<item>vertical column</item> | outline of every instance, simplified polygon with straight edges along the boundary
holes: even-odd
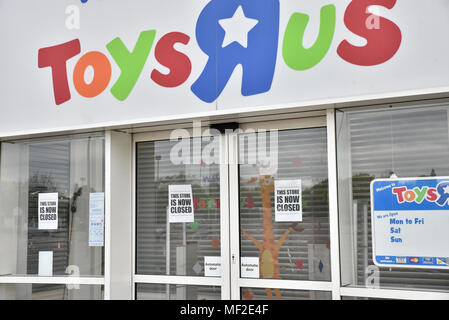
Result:
[[[0,214],[0,244],[1,242],[0,251],[1,260],[0,263],[0,275],[4,275],[17,274],[19,261],[18,260],[18,238],[20,227],[18,223],[20,219],[20,181],[21,166],[16,164],[21,164],[21,147],[13,144],[6,143],[2,143],[0,147],[2,151],[0,159],[0,202],[2,206]],[[22,263],[26,262],[25,259]]]
[[[220,200],[221,232],[220,230],[221,238],[221,260],[222,282],[222,291],[221,296],[223,300],[229,300],[231,297],[231,282],[230,274],[231,270],[230,259],[230,240],[229,236],[230,232],[229,203],[229,172],[228,149],[228,134],[221,134],[220,137]]]
[[[106,131],[105,164],[105,300],[132,300],[132,211],[132,138],[130,134],[118,132]]]
[[[339,229],[340,239],[341,275],[341,285],[357,284],[357,247],[357,211],[364,209],[359,207],[357,202],[353,201],[352,186],[351,144],[349,122],[346,113],[340,112],[336,118],[336,126],[338,134],[338,144],[339,152],[337,156],[338,170],[338,182],[340,187],[338,190],[339,200]]]
[[[231,254],[231,300],[240,300],[240,288],[239,284],[240,272],[240,243],[239,206],[239,185],[238,152],[238,133],[232,133],[228,135],[229,143],[229,176],[230,218],[230,232]]]
[[[335,109],[327,109],[327,132],[328,154],[328,174],[329,196],[329,215],[330,223],[331,269],[332,293],[332,298],[335,300],[340,300],[340,264],[339,241],[338,209],[337,178],[336,138],[335,123]]]

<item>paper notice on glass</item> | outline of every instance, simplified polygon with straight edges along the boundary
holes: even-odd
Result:
[[[191,185],[169,185],[168,187],[169,197],[169,223],[194,222],[194,209],[193,202],[192,189]]]
[[[58,193],[39,193],[38,196],[38,230],[58,230]]]
[[[53,276],[53,252],[51,251],[39,251],[38,272],[38,276]]]
[[[97,246],[101,247],[104,246],[104,193],[90,193],[89,200],[89,246]]]
[[[275,188],[274,192],[275,200],[275,222],[302,222],[302,197],[301,180],[276,180],[275,183]]]
[[[221,277],[221,257],[219,256],[205,256],[204,259],[204,276],[207,277]]]
[[[259,258],[257,257],[241,257],[241,277],[244,278],[259,278]]]

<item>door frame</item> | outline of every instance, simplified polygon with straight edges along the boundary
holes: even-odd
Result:
[[[222,277],[188,276],[164,275],[144,275],[136,273],[136,242],[137,238],[136,229],[136,206],[137,202],[136,183],[137,174],[136,169],[136,150],[137,143],[142,142],[169,140],[172,130],[157,131],[133,134],[132,145],[132,195],[133,193],[132,202],[132,299],[136,300],[136,284],[165,284],[182,285],[205,286],[219,286],[221,289],[221,300],[230,300],[230,266],[228,262],[230,258],[229,251],[229,237],[228,178],[228,166],[225,164],[228,156],[226,145],[226,135],[220,135],[219,139],[220,157],[220,233],[221,265]],[[201,127],[194,127],[176,128],[184,130],[187,135],[191,138],[210,135],[208,133],[209,127],[203,126]]]
[[[325,291],[332,293],[332,299],[336,300],[340,300],[340,280],[339,257],[337,193],[337,179],[335,129],[335,113],[333,109],[329,109],[321,116],[304,118],[247,123],[242,125],[240,129],[245,130],[249,128],[271,130],[269,129],[286,130],[293,129],[297,130],[311,128],[325,127],[327,132],[327,145],[329,212],[330,238],[331,281],[286,280],[274,279],[252,279],[240,277],[240,249],[239,190],[238,149],[238,137],[236,133],[229,136],[230,163],[229,176],[230,195],[231,251],[232,260],[231,269],[231,300],[240,300],[241,288],[245,287],[258,288],[272,288],[298,290]]]
[[[249,128],[262,129],[276,129],[280,130],[322,127],[327,127],[327,153],[328,161],[330,242],[331,280],[327,282],[317,281],[282,280],[274,279],[250,279],[240,278],[239,186],[238,165],[238,141],[236,132],[221,134],[219,139],[220,151],[220,226],[221,260],[222,277],[208,277],[161,275],[146,275],[136,274],[136,146],[137,142],[164,140],[170,139],[170,131],[166,130],[140,133],[133,134],[132,143],[132,282],[132,299],[136,299],[136,284],[173,284],[203,286],[221,286],[221,300],[240,300],[240,288],[245,287],[270,288],[321,291],[332,292],[332,299],[340,300],[340,270],[338,225],[337,178],[335,125],[335,109],[327,109],[326,111],[309,114],[300,115],[295,118],[257,121],[257,116],[252,123],[251,118],[240,125],[240,129],[244,131]],[[209,128],[204,126],[196,130],[190,126],[184,128],[191,137],[198,137]]]

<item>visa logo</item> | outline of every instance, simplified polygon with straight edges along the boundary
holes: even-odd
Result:
[[[407,263],[407,259],[404,257],[397,257],[396,259],[396,263],[404,264]]]

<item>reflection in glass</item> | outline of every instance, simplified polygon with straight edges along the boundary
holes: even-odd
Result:
[[[89,246],[89,194],[95,192],[104,192],[104,138],[97,136],[47,140],[37,140],[17,142],[5,142],[1,144],[0,211],[0,275],[37,275],[39,267],[39,252],[52,252],[53,260],[48,262],[52,275],[90,276],[103,274],[103,247]],[[57,229],[40,230],[38,226],[38,196],[43,193],[57,193],[58,200]]]
[[[137,144],[137,210],[136,270],[137,274],[204,276],[204,257],[210,256],[219,257],[221,253],[220,248],[220,180],[219,167],[218,163],[210,163],[205,160],[202,152],[209,143],[209,137],[200,142],[200,150],[193,147],[198,142],[194,139],[186,139],[191,161],[190,164],[175,162],[171,153],[179,142],[167,140],[161,141],[143,142]],[[168,197],[168,185],[191,185],[193,195],[194,217],[194,222],[188,223],[168,223],[167,215]]]
[[[374,265],[372,258],[371,211],[370,200],[370,182],[377,178],[390,178],[393,174],[399,178],[416,177],[449,176],[449,153],[448,106],[424,106],[424,107],[390,108],[382,108],[367,110],[342,111],[337,113],[337,138],[340,245],[342,269],[342,285],[375,288],[392,288],[438,290],[449,290],[449,271],[430,269],[396,268],[380,268]]]

